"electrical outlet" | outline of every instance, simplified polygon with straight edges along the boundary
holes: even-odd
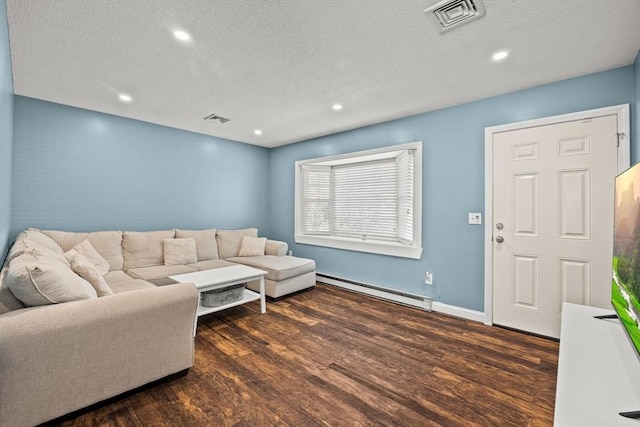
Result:
[[[434,284],[433,283],[433,277],[432,273],[428,272],[426,272],[425,275],[425,284],[430,285]]]
[[[293,256],[293,251],[291,250],[289,250],[288,253],[289,256]]]

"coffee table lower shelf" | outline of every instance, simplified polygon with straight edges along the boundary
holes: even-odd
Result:
[[[224,310],[233,307],[241,305],[252,301],[259,300],[262,296],[258,293],[245,288],[244,291],[243,297],[237,301],[230,303],[214,307],[206,307],[199,304],[197,311],[197,316],[201,316],[212,313]]]

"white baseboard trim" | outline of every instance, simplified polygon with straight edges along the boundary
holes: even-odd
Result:
[[[485,313],[460,307],[447,304],[439,302],[433,302],[432,307],[433,311],[453,316],[483,323],[485,323]]]

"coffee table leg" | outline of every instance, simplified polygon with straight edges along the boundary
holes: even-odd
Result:
[[[260,276],[260,297],[261,309],[261,313],[266,313],[266,304],[265,291],[264,276]]]

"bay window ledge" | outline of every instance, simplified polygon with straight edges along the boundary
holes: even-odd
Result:
[[[420,259],[423,251],[422,247],[409,246],[394,242],[389,242],[330,236],[326,236],[295,234],[295,242],[298,244],[304,244],[341,249],[362,252],[386,255],[414,259]]]

